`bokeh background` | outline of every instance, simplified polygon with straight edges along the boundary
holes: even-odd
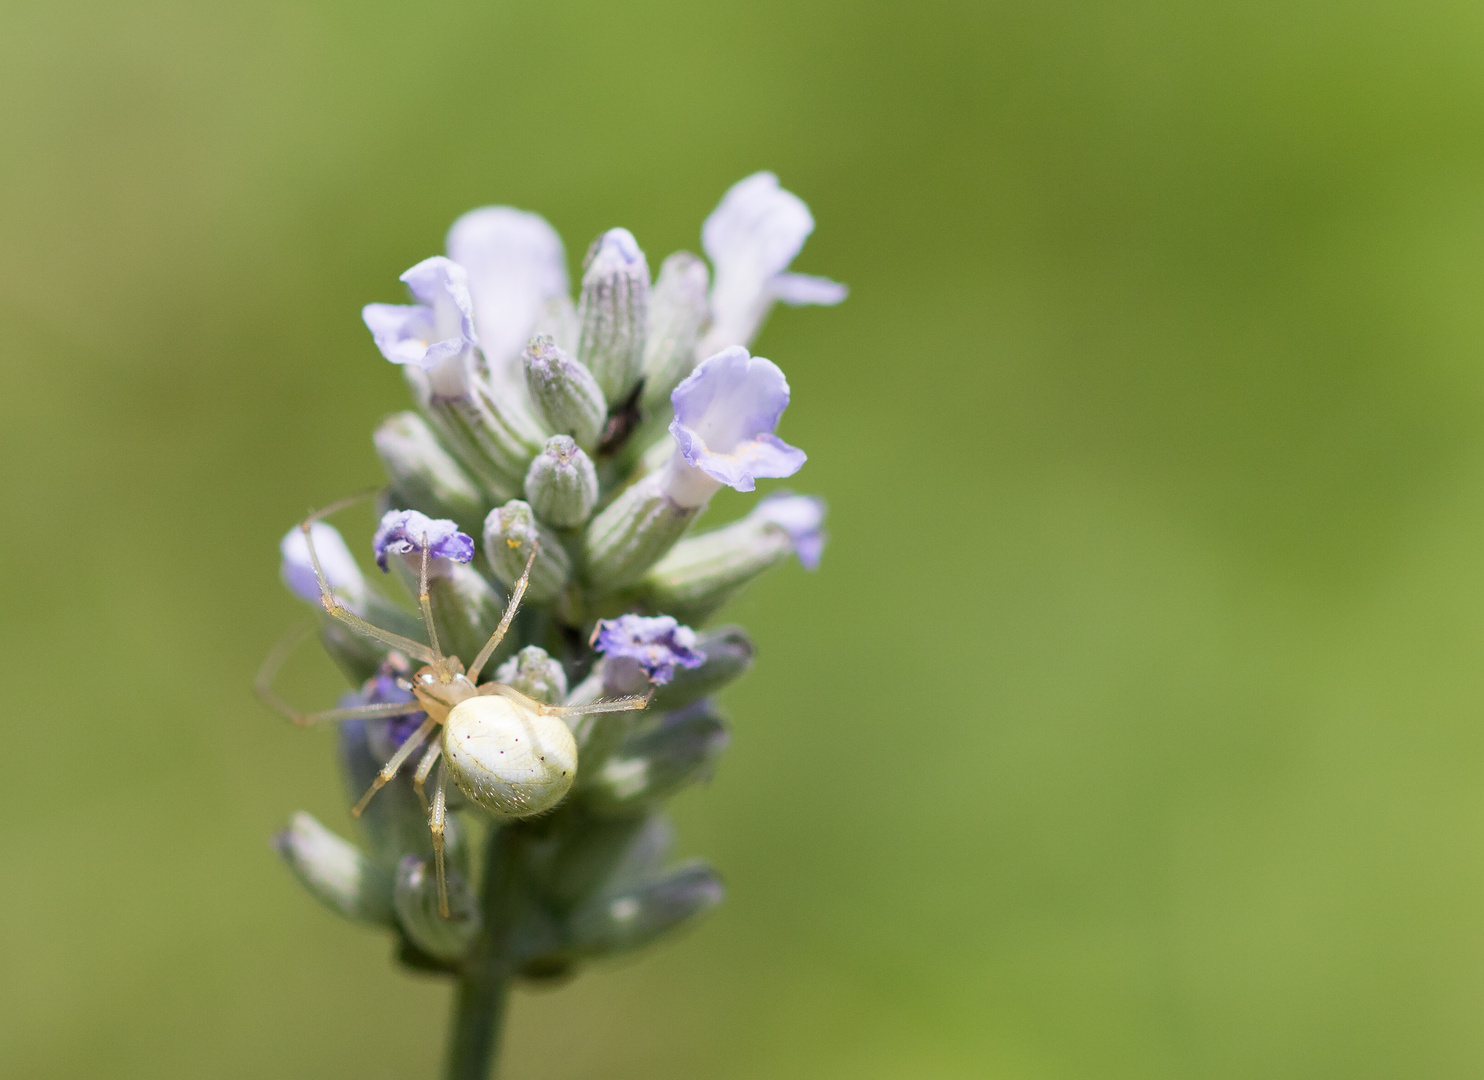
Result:
[[[782,433],[811,455],[795,486],[829,498],[833,539],[819,574],[788,567],[733,606],[761,643],[758,668],[726,697],[736,739],[714,783],[677,801],[682,854],[705,854],[728,876],[728,903],[683,940],[514,1004],[506,1075],[513,1078],[898,1078],[1478,1077],[1484,1070],[1484,56],[1484,11],[1466,2],[1074,0],[973,3],[240,2],[8,0],[0,11],[0,448],[6,543],[0,647],[8,658],[0,755],[0,1072],[13,1077],[412,1077],[432,1074],[441,1052],[447,989],[394,968],[385,941],[318,908],[278,864],[266,840],[297,807],[345,825],[329,733],[294,731],[254,702],[248,684],[266,647],[302,610],[276,582],[276,541],[302,511],[379,478],[368,432],[405,394],[358,320],[362,302],[399,300],[398,272],[435,251],[458,212],[495,201],[542,211],[565,236],[573,264],[600,229],[628,225],[652,257],[697,244],[700,221],[733,180],[769,167],[812,205],[820,227],[796,267],[850,283],[843,308],[778,312],[756,348],[786,369],[795,393]],[[309,652],[288,679],[301,701],[329,702],[340,684]]]

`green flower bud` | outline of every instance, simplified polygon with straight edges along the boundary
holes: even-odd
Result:
[[[666,714],[658,723],[629,736],[604,762],[582,792],[586,804],[600,814],[625,815],[669,797],[685,786],[710,775],[715,760],[730,742],[725,723],[703,702],[677,713]]]
[[[495,681],[508,685],[530,698],[548,704],[560,704],[567,694],[567,681],[562,665],[540,647],[532,645],[526,647],[499,667],[495,673]]]
[[[635,582],[673,546],[701,511],[702,507],[680,507],[666,494],[663,477],[652,473],[625,489],[589,524],[584,540],[585,572],[588,581],[599,593],[615,591]]]
[[[676,710],[715,693],[747,671],[753,664],[755,647],[748,633],[741,626],[729,625],[698,633],[695,648],[705,655],[700,666],[693,668],[676,666],[671,682],[657,688],[651,706],[653,710],[664,712]]]
[[[464,957],[481,927],[481,917],[477,897],[463,876],[450,868],[446,876],[449,919],[439,915],[436,876],[431,866],[419,856],[407,855],[398,863],[393,894],[393,902],[398,921],[411,941],[429,955],[444,960],[455,960]]]
[[[610,406],[623,402],[640,376],[648,314],[650,285],[647,261],[633,236],[626,229],[615,228],[599,237],[588,251],[577,312],[580,329],[578,355],[597,380]]]
[[[274,846],[304,887],[325,905],[350,919],[391,925],[393,885],[391,875],[363,854],[359,848],[328,830],[309,814],[297,811],[291,818],[288,828],[274,837]]]
[[[511,589],[524,570],[531,551],[532,541],[539,537],[539,550],[531,571],[526,598],[528,602],[539,604],[552,602],[564,591],[572,573],[570,557],[555,535],[538,524],[529,504],[520,500],[513,500],[491,511],[485,522],[483,534],[485,556],[495,576]]]
[[[497,396],[482,378],[471,379],[463,392],[450,397],[434,393],[425,372],[410,363],[403,368],[419,408],[440,441],[492,499],[507,499],[517,493],[530,460],[542,447],[547,434],[522,401],[510,394]]]
[[[573,439],[565,435],[557,435],[548,441],[543,452],[533,460],[525,481],[525,494],[532,508],[541,519],[561,528],[573,527],[586,521],[599,495],[598,479],[593,463]]]
[[[825,539],[820,527],[824,516],[823,502],[815,498],[779,492],[762,499],[747,517],[721,528],[682,540],[646,574],[640,588],[649,605],[690,622],[701,621],[757,575],[797,554],[802,564],[811,571],[818,565]]]
[[[696,348],[709,316],[709,275],[705,262],[696,255],[684,251],[671,254],[662,264],[651,295],[649,325],[642,365],[644,380],[643,403],[646,413],[661,412],[668,418],[670,393],[691,372],[697,361]]]
[[[532,338],[523,355],[526,382],[532,399],[552,430],[572,436],[578,444],[590,449],[596,445],[605,427],[608,407],[603,392],[587,367],[560,348],[547,335]]]
[[[453,519],[466,531],[473,532],[483,518],[487,504],[475,483],[440,443],[424,419],[416,413],[402,412],[390,416],[379,425],[372,437],[376,451],[389,477],[394,505],[416,507],[431,517]]]
[[[577,951],[594,956],[628,951],[654,940],[688,920],[720,903],[724,892],[720,879],[704,862],[698,860],[680,864],[664,874],[629,887],[615,894],[606,894],[579,907],[568,919],[569,939]]]

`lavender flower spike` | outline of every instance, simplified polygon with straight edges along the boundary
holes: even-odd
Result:
[[[759,172],[736,183],[726,194],[702,227],[703,248],[713,264],[715,272],[710,302],[712,323],[698,353],[703,356],[729,345],[749,345],[776,300],[793,305],[811,304],[834,305],[846,299],[847,287],[827,279],[785,272],[814,228],[813,216],[800,198],[781,187],[772,172]]]
[[[745,348],[734,346],[706,359],[670,395],[676,416],[669,428],[677,447],[664,476],[665,493],[680,507],[703,507],[723,484],[742,492],[755,490],[755,479],[792,476],[806,461],[805,453],[781,440],[773,433],[789,401],[789,387],[781,370],[768,359],[750,356]]]
[[[695,668],[700,666],[706,656],[696,648],[696,634],[688,627],[679,625],[675,618],[668,616],[646,617],[634,614],[625,614],[614,620],[598,620],[593,647],[608,658],[607,663],[637,664],[649,682],[656,686],[666,685],[673,678],[676,667]]]
[[[414,365],[427,372],[433,393],[451,397],[467,392],[474,354],[478,344],[466,272],[459,264],[438,255],[416,264],[400,277],[420,304],[412,305],[368,304],[363,309],[363,319],[384,357],[393,363]]]
[[[474,552],[474,543],[471,537],[459,531],[455,522],[445,519],[432,519],[414,510],[391,510],[384,515],[373,539],[373,550],[377,564],[384,572],[388,570],[387,557],[392,554],[403,555],[421,554],[425,538],[430,560],[444,558],[461,563],[471,562]]]
[[[340,534],[334,527],[323,522],[316,522],[310,525],[314,548],[322,569],[337,598],[348,608],[358,614],[363,614],[367,592],[365,578]],[[281,557],[280,575],[285,584],[299,598],[318,606],[322,599],[308,545],[301,527],[296,525],[283,538],[280,545]]]

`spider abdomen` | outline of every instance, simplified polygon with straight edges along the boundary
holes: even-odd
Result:
[[[557,805],[569,791],[576,776],[577,748],[570,730],[561,718],[543,714],[505,697],[492,695],[470,698],[456,705],[448,715],[443,732],[444,756],[452,778],[464,794],[497,817],[516,818],[538,814]]]

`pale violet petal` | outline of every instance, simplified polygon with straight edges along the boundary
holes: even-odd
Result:
[[[448,234],[446,247],[449,257],[466,269],[475,323],[481,345],[492,372],[502,376],[524,348],[549,298],[568,295],[568,280],[564,247],[556,231],[540,215],[503,206],[489,206],[470,211],[455,221]]]
[[[810,571],[818,568],[826,537],[822,530],[826,509],[824,501],[816,497],[796,495],[788,492],[774,492],[759,502],[749,516],[780,527],[788,534],[801,564]]]
[[[378,349],[387,360],[400,364],[420,364],[433,336],[433,314],[430,308],[418,305],[400,305],[373,303],[363,307],[363,319]]]
[[[791,306],[814,305],[830,306],[838,304],[848,297],[848,287],[825,277],[792,273],[783,273],[772,279],[771,292],[776,299]]]
[[[466,270],[454,260],[441,256],[433,256],[415,265],[400,276],[416,299],[432,311],[435,336],[440,340],[460,337],[474,344],[478,344]]]
[[[804,452],[785,443],[773,433],[789,401],[789,387],[781,370],[766,358],[749,356],[745,348],[732,347],[705,360],[670,396],[676,415],[669,427],[684,465],[700,471],[714,480],[740,491],[754,491],[756,478],[790,476],[807,461]],[[685,478],[681,475],[674,477],[679,492]]]
[[[734,184],[702,226],[703,248],[719,273],[744,273],[762,282],[787,269],[814,228],[814,221],[806,204],[794,194],[781,187],[775,174],[764,171],[752,175]]]

